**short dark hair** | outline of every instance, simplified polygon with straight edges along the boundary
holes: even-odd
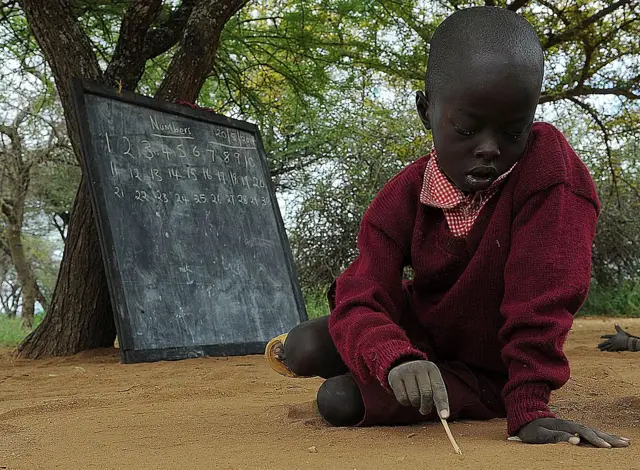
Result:
[[[516,63],[539,72],[540,87],[544,70],[544,53],[536,32],[528,21],[516,13],[506,9],[497,7],[473,7],[457,11],[445,19],[436,29],[431,39],[426,77],[426,89],[428,96],[443,83],[453,78],[464,65],[465,60],[473,54],[505,54]]]

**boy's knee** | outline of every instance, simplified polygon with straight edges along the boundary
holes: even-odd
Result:
[[[359,423],[364,417],[365,407],[358,386],[353,378],[349,375],[341,375],[329,379],[324,382],[318,390],[317,399],[318,410],[323,418],[332,425],[337,426],[353,426]]]
[[[316,329],[312,323],[302,323],[292,329],[289,333],[285,342],[284,349],[287,364],[291,371],[300,376],[313,376],[318,375],[318,365],[322,359],[322,347],[321,340],[318,336]]]

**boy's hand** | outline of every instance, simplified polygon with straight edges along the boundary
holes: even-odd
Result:
[[[629,350],[629,338],[637,338],[623,330],[619,325],[615,325],[616,330],[618,334],[610,334],[601,336],[601,338],[606,340],[598,344],[598,348],[602,351],[608,351],[612,352],[621,351],[625,351]]]
[[[551,443],[568,442],[576,445],[583,441],[599,448],[624,447],[628,447],[630,443],[628,439],[608,434],[579,424],[571,421],[554,418],[543,418],[532,421],[519,431],[518,436],[522,442],[533,444],[544,444]]]
[[[439,416],[445,419],[449,417],[449,405],[446,387],[438,367],[432,362],[424,360],[413,360],[399,365],[392,368],[388,376],[389,384],[400,404],[407,406],[411,405],[419,409],[420,413],[425,415],[430,412],[435,404]]]

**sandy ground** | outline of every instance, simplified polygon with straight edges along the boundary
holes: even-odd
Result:
[[[286,379],[272,372],[259,357],[212,358],[148,364],[121,365],[116,350],[103,350],[68,358],[39,361],[14,360],[6,350],[0,353],[0,469],[105,469],[109,468],[144,469],[398,469],[453,468],[478,469],[591,468],[640,469],[640,353],[601,353],[595,348],[599,335],[613,331],[614,320],[577,320],[566,347],[574,374],[565,388],[553,396],[553,407],[559,414],[630,438],[636,443],[627,449],[608,450],[560,445],[534,446],[505,441],[505,421],[451,423],[452,431],[465,455],[455,456],[440,424],[390,428],[344,429],[327,427],[315,412],[314,398],[320,379]],[[640,333],[640,319],[621,321],[630,330]]]

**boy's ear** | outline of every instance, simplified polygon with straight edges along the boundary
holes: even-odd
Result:
[[[416,105],[417,111],[426,129],[432,129],[430,115],[430,106],[429,101],[426,94],[422,91],[418,91],[416,94]]]

